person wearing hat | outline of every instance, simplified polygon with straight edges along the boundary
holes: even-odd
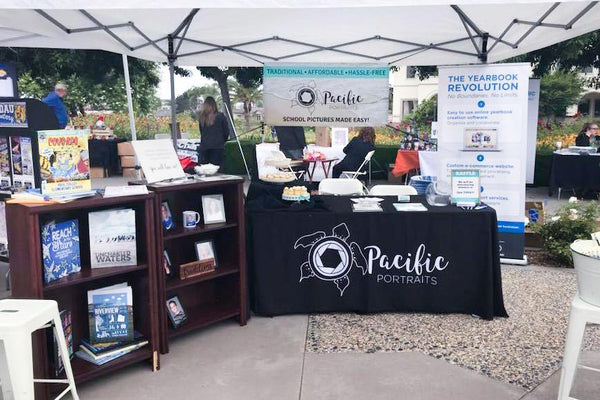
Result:
[[[55,85],[54,91],[51,92],[45,97],[42,100],[45,104],[52,108],[56,116],[60,130],[66,127],[69,121],[69,118],[66,107],[63,100],[67,93],[68,87],[65,83],[60,82]]]

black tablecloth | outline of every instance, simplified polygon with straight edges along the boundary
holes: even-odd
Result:
[[[551,171],[550,176],[550,189],[553,190],[557,188],[570,189],[574,189],[581,191],[600,190],[600,155],[575,155],[557,154],[553,154]]]
[[[421,202],[429,208],[429,212],[397,212],[393,207],[393,197],[388,197],[383,203],[384,213],[353,213],[349,197],[313,196],[310,202],[292,204],[279,200],[275,194],[252,198],[247,202],[248,224],[248,256],[253,308],[256,313],[267,315],[337,311],[375,312],[382,311],[398,311],[475,314],[489,320],[496,316],[507,316],[503,302],[498,245],[496,212],[492,209],[467,211],[453,207],[429,207],[423,197],[415,196],[412,200]]]
[[[108,140],[102,140],[92,139],[88,141],[90,166],[97,167],[102,167],[107,170],[109,175],[120,175],[120,160],[119,160],[117,144],[126,140],[119,138],[118,139]]]

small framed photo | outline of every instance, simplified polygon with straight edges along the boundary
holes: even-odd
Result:
[[[164,272],[166,277],[170,277],[174,276],[174,272],[175,272],[171,262],[170,258],[166,249],[164,250],[163,251],[163,264]]]
[[[203,261],[211,259],[215,260],[214,261],[214,265],[216,268],[218,264],[217,261],[216,253],[214,249],[214,245],[213,240],[206,240],[204,241],[200,241],[195,243],[196,253],[198,261]]]
[[[205,224],[220,223],[226,222],[225,210],[223,196],[222,194],[215,194],[213,195],[206,195],[202,196],[202,205],[204,221]]]
[[[175,224],[173,218],[169,205],[168,201],[164,201],[161,205],[161,217],[163,228],[166,230],[171,230],[175,228]]]
[[[166,301],[166,305],[169,318],[174,328],[177,328],[183,324],[187,320],[187,316],[182,306],[178,296],[173,296]]]

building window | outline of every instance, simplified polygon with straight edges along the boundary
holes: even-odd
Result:
[[[584,116],[585,116],[589,115],[590,101],[589,99],[585,99],[583,100],[578,105],[578,113],[579,113]]]
[[[596,98],[594,101],[594,117],[596,117],[600,116],[600,98]]]
[[[418,100],[403,100],[402,105],[402,117],[403,117],[411,113],[417,108],[418,104]]]
[[[416,76],[416,67],[412,66],[407,66],[407,72],[406,77],[409,78],[415,78]]]

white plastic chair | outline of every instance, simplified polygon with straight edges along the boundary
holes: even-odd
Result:
[[[357,179],[343,179],[327,178],[322,180],[319,184],[319,194],[334,195],[363,195],[364,193],[363,184]]]
[[[372,196],[400,195],[418,195],[417,191],[414,187],[407,185],[374,185],[369,191],[369,195]]]
[[[36,300],[6,299],[0,301],[0,354],[0,377],[2,385],[3,399],[26,400],[34,400],[34,383],[60,383],[69,385],[55,399],[60,399],[70,391],[74,400],[79,400],[71,367],[64,334],[56,301],[50,300]],[[33,372],[32,345],[32,333],[39,329],[45,328],[53,325],[59,355],[62,359],[67,379],[34,379]]]
[[[368,152],[363,162],[360,166],[356,171],[343,171],[340,176],[340,178],[356,179],[359,175],[360,176],[367,174],[367,172],[362,170],[366,164],[369,164],[368,170],[369,172],[369,185],[371,180],[370,171],[371,159],[375,151],[373,150],[369,152]]]
[[[596,372],[600,372],[600,370],[579,364],[579,356],[587,322],[600,324],[600,307],[593,305],[582,300],[578,294],[572,299],[570,316],[564,356],[561,371],[561,376],[558,395],[558,400],[577,400],[569,396],[577,368],[588,369]]]

